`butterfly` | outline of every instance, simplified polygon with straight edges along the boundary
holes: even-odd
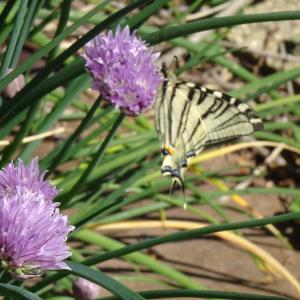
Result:
[[[191,82],[179,81],[173,72],[164,65],[162,68],[162,73],[165,78],[158,91],[155,104],[155,125],[162,145],[161,150],[163,158],[161,170],[161,174],[171,176],[173,180],[173,186],[177,181],[184,191],[183,179],[184,173],[190,163],[191,158],[196,156],[207,146],[215,144],[225,143],[233,139],[252,134],[254,131],[263,130],[263,124],[258,114],[245,103],[235,98],[217,91],[214,91]]]

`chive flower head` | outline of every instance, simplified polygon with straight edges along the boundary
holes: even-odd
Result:
[[[20,159],[18,166],[14,167],[13,164],[9,164],[4,170],[0,171],[1,184],[0,203],[0,263],[1,267],[6,269],[16,278],[22,280],[38,276],[49,270],[70,269],[63,261],[72,254],[66,244],[67,235],[75,228],[67,225],[67,216],[61,214],[58,208],[59,204],[52,201],[51,194],[53,197],[55,189],[47,181],[43,181],[38,169],[37,160],[34,160],[27,168]],[[12,180],[12,174],[17,176]],[[13,192],[9,189],[14,187]],[[31,175],[28,171],[32,171]]]
[[[85,66],[93,77],[92,89],[97,90],[109,101],[116,107],[120,109],[124,114],[135,116],[140,114],[152,106],[155,100],[156,93],[159,85],[162,79],[159,69],[156,63],[159,53],[155,53],[148,47],[146,43],[137,37],[135,31],[131,33],[127,25],[123,30],[119,26],[114,33],[110,31],[106,34],[100,34],[92,40],[87,43],[84,48],[85,52],[83,56],[86,62]]]

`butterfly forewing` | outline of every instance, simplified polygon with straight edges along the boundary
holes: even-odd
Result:
[[[188,164],[189,158],[198,155],[203,149],[207,145],[224,142],[252,133],[263,128],[263,124],[257,113],[252,110],[248,105],[228,95],[199,86],[191,82],[183,82],[177,81],[175,76],[170,70],[166,74],[166,80],[159,91],[156,102],[156,127],[162,143],[162,152],[164,156],[164,160],[162,166],[162,174],[169,175],[182,179],[183,171]]]

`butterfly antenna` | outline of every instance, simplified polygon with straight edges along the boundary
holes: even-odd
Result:
[[[180,68],[179,67],[179,60],[177,56],[174,56],[173,63],[174,64],[176,69]]]

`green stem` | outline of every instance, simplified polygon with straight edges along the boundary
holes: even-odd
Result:
[[[60,118],[64,112],[66,107],[81,93],[89,87],[91,80],[89,75],[85,74],[79,76],[72,81],[67,88],[64,95],[59,100],[48,115],[45,118],[41,124],[36,128],[35,133],[38,134],[46,131],[50,128],[55,125]],[[24,161],[28,161],[30,158],[34,149],[42,142],[40,141],[36,141],[29,144],[24,148],[22,154],[21,152],[21,157]],[[48,157],[50,162],[51,160],[52,162],[51,155],[47,155],[47,159]],[[79,119],[81,120],[86,116],[86,112],[83,117]],[[40,160],[40,168],[43,169],[42,165]],[[52,150],[51,154],[54,153]],[[53,157],[57,155],[56,153]]]
[[[15,285],[0,283],[0,294],[1,296],[5,296],[5,299],[24,299],[37,300],[41,300],[43,299],[36,295],[35,295],[32,293],[23,288],[19,287]]]
[[[72,0],[64,0],[62,4],[61,13],[57,29],[55,33],[55,37],[56,37],[66,29],[67,23],[68,22],[71,8]],[[48,56],[47,61],[48,63],[53,60],[57,53],[59,48],[59,44],[57,44],[57,46],[50,51]]]
[[[80,188],[85,182],[99,162],[103,155],[105,150],[109,143],[112,139],[117,129],[120,125],[124,119],[125,115],[121,113],[116,120],[113,126],[103,142],[98,150],[95,154],[91,161],[86,169],[74,185],[70,191],[64,198],[64,205],[78,192]]]
[[[10,40],[3,59],[0,69],[0,79],[4,77],[6,74],[9,67],[10,66],[14,51],[19,38],[20,31],[23,25],[24,21],[24,17],[26,13],[27,9],[27,4],[28,0],[25,0],[20,2],[20,6],[18,12],[16,16],[13,30],[11,39]]]
[[[9,0],[6,5],[2,12],[1,11],[0,20],[0,28],[2,28],[3,30],[4,27],[7,16],[8,16],[16,2],[15,0]]]
[[[64,83],[79,76],[85,72],[83,66],[84,64],[81,58],[76,58],[74,62],[68,65],[54,75],[40,83],[38,88],[33,90],[31,94],[23,98],[25,101],[26,97],[29,102],[27,106],[33,105],[33,103],[40,102],[43,96],[46,95],[60,86]],[[18,113],[15,110],[13,117],[9,118],[8,119],[3,127],[0,131],[0,136],[2,135],[2,131],[5,127],[6,135],[14,128],[12,126],[6,129],[6,125],[12,122],[17,125],[17,122],[13,121],[17,118],[21,118],[20,116],[26,111],[24,110]],[[27,85],[18,93],[18,94],[22,92]],[[8,105],[12,102],[9,101]]]
[[[69,150],[72,145],[81,134],[88,125],[89,122],[92,117],[98,108],[103,98],[99,96],[94,103],[88,112],[85,117],[81,122],[80,124],[71,136],[70,136],[61,150],[57,155],[53,161],[52,165],[49,167],[49,171],[46,176],[50,176],[50,173],[54,172],[58,165],[64,160],[67,155]]]
[[[141,11],[141,12],[130,19],[127,23],[128,26],[132,29],[138,28],[139,27],[149,18],[153,15],[163,6],[167,4],[170,0],[157,0],[152,3],[145,9]]]
[[[264,103],[256,104],[255,109],[257,111],[261,111],[270,109],[287,105],[291,105],[294,103],[300,102],[300,96],[299,94],[297,95],[289,96]]]
[[[75,262],[67,262],[70,269],[69,273],[85,278],[97,284],[110,291],[112,294],[117,295],[122,299],[127,300],[145,300],[145,298],[135,292],[119,282],[99,270],[96,270]]]
[[[255,23],[280,21],[289,20],[287,21],[300,19],[300,13],[299,9],[294,11],[279,12],[256,14],[231,16],[211,18],[206,19],[176,26],[167,27],[161,30],[156,31],[142,36],[147,42],[153,45],[158,43],[176,38],[182,36],[197,32],[202,31],[237,25]]]
[[[184,289],[175,289],[171,290],[166,290],[144,291],[138,293],[147,299],[178,298],[178,297],[199,298],[210,298],[208,299],[215,298],[219,299],[246,300],[288,300],[288,298],[284,297],[271,296],[263,295],[240,293],[233,292],[213,291],[196,290]],[[116,296],[107,297],[101,298],[103,300],[117,300],[122,298]]]
[[[11,159],[13,155],[18,148],[21,144],[23,139],[27,134],[34,118],[34,116],[36,112],[39,105],[39,101],[32,104],[32,105],[29,109],[25,120],[21,126],[19,131],[16,136],[14,140],[5,150],[2,158],[0,164],[1,167],[4,167]]]
[[[16,46],[14,50],[13,56],[10,64],[10,68],[14,69],[16,66],[18,62],[20,54],[22,50],[24,44],[28,36],[29,31],[35,14],[37,11],[38,5],[43,1],[36,0],[32,0],[29,5],[29,7],[20,32]]]
[[[43,30],[44,27],[49,23],[55,19],[57,19],[59,15],[59,12],[56,10],[54,10],[47,16],[42,19],[39,24],[34,26],[30,32],[29,34],[29,38],[31,38],[36,34]],[[37,53],[33,54],[36,55],[36,54]],[[54,41],[53,39],[52,42]],[[74,27],[74,24],[73,25]]]

